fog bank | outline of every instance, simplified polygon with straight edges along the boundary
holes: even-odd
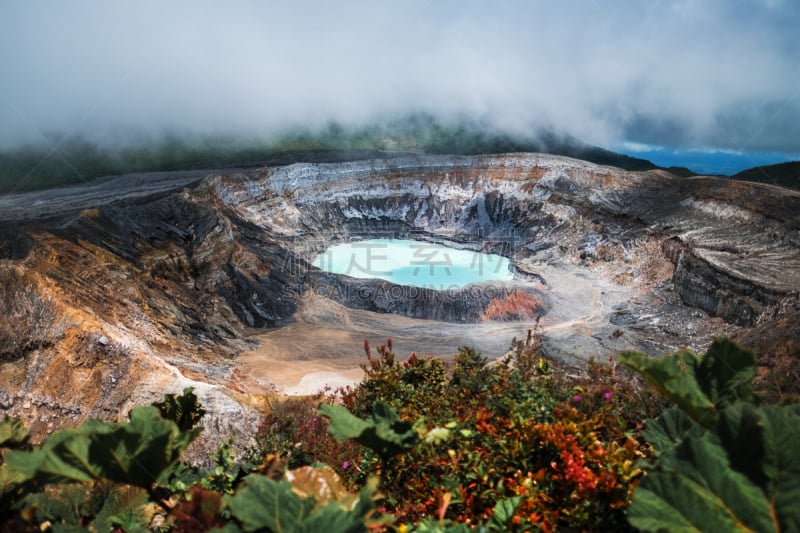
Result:
[[[795,33],[800,24],[800,9],[795,1],[708,1],[692,2],[482,2],[460,1],[385,3],[364,2],[220,3],[210,2],[4,2],[0,6],[0,147],[43,141],[42,136],[55,131],[55,139],[77,135],[109,144],[157,137],[166,132],[179,135],[231,134],[265,138],[293,127],[319,128],[333,121],[354,126],[415,112],[429,112],[441,118],[462,114],[512,133],[527,133],[544,127],[604,146],[632,142],[671,147],[800,152],[800,45]]]

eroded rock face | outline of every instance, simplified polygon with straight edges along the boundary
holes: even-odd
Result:
[[[350,307],[455,322],[522,319],[526,314],[553,311],[538,265],[558,266],[562,262],[607,271],[612,281],[647,295],[655,287],[687,305],[741,326],[751,324],[796,300],[800,282],[800,194],[775,187],[711,178],[682,179],[661,171],[629,172],[556,156],[517,154],[475,157],[422,157],[326,164],[301,164],[205,178],[158,176],[152,183],[126,178],[91,187],[0,198],[0,277],[5,313],[0,318],[0,410],[27,417],[40,433],[93,416],[117,418],[131,407],[192,384],[211,408],[208,424],[253,429],[257,419],[247,395],[247,377],[234,372],[233,355],[247,347],[246,335],[255,328],[281,326],[292,319],[299,298],[312,289]],[[531,283],[528,289],[495,297],[486,292],[449,302],[430,290],[410,299],[396,298],[385,282],[331,276],[310,267],[312,257],[334,242],[385,235],[442,241],[456,247],[505,254]],[[619,327],[635,326],[639,315],[621,310]],[[372,289],[373,298],[358,294]]]
[[[327,165],[294,165],[271,170],[255,178],[218,178],[205,183],[224,204],[237,205],[244,219],[294,241],[293,251],[317,251],[334,240],[370,235],[380,231],[401,234],[416,232],[419,237],[447,238],[470,247],[495,243],[501,253],[522,255],[527,251],[542,252],[560,244],[577,245],[583,258],[606,259],[609,253],[624,255],[648,235],[666,239],[665,253],[676,265],[673,283],[686,304],[740,324],[752,324],[762,312],[800,288],[800,194],[770,186],[706,177],[682,179],[663,172],[634,173],[563,158],[533,155],[529,156],[420,158]]]

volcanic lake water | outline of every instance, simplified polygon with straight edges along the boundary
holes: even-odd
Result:
[[[420,241],[396,239],[373,239],[339,244],[331,247],[314,259],[313,265],[325,271],[361,279],[372,278],[382,279],[400,285],[413,286],[441,290],[457,289],[473,283],[489,281],[511,281],[513,276],[508,259],[499,255],[451,248],[443,245]]]

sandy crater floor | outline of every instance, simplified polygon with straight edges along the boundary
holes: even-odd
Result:
[[[350,309],[321,296],[308,294],[301,300],[294,322],[284,327],[257,334],[252,338],[260,343],[259,349],[239,355],[237,359],[242,373],[266,387],[274,387],[288,395],[312,394],[327,386],[334,388],[359,382],[364,374],[360,367],[366,360],[363,347],[366,338],[374,348],[391,337],[397,357],[404,359],[414,352],[421,356],[430,355],[449,358],[456,354],[459,346],[473,346],[492,360],[506,353],[513,338],[523,339],[535,322],[485,322],[477,324],[458,324]],[[608,319],[613,307],[631,298],[635,292],[634,287],[618,285],[590,270],[570,264],[555,266],[543,265],[536,270],[547,281],[552,310],[541,322],[543,334],[550,343],[563,348],[563,355],[569,360],[573,346],[577,353],[573,358],[608,355],[609,351],[599,339],[609,337],[614,328]],[[616,349],[625,349],[621,342]]]

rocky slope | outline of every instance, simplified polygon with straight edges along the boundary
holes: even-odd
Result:
[[[133,405],[194,385],[211,413],[206,424],[220,430],[251,431],[257,421],[257,382],[237,363],[236,354],[255,347],[250,335],[260,328],[281,328],[300,318],[297,307],[316,298],[332,299],[346,309],[397,313],[436,324],[484,323],[502,332],[502,320],[527,320],[544,313],[551,354],[615,348],[608,339],[615,328],[629,334],[633,347],[658,349],[701,342],[715,332],[776,320],[797,309],[800,284],[800,193],[766,185],[704,177],[682,179],[662,171],[630,172],[555,156],[516,154],[474,157],[409,157],[389,160],[294,165],[223,175],[170,174],[119,178],[95,186],[0,197],[0,291],[4,308],[0,317],[0,409],[27,418],[40,433],[93,416],[115,418]],[[408,296],[374,282],[327,275],[308,266],[312,257],[334,242],[386,234],[448,243],[457,247],[505,254],[514,261],[520,284],[508,290],[497,287],[444,297],[430,292]],[[572,313],[571,301],[587,304],[587,316]],[[588,319],[593,332],[580,334]]]

